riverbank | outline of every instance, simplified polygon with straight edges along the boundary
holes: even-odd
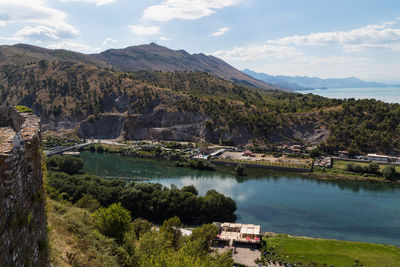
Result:
[[[363,176],[355,173],[351,174],[347,172],[342,168],[337,168],[329,169],[324,168],[320,169],[310,168],[312,167],[305,164],[287,164],[271,162],[267,163],[263,161],[234,160],[232,159],[210,159],[212,160],[206,160],[215,165],[232,167],[232,173],[238,164],[242,164],[245,168],[252,169],[257,169],[269,171],[282,171],[296,173],[301,173],[310,178],[321,180],[338,180],[361,181],[383,182],[386,183],[400,184],[400,180],[386,180],[382,177],[372,176]],[[169,150],[165,151],[148,151],[134,150],[128,147],[127,145],[123,147],[106,144],[96,144],[94,149],[87,146],[83,151],[99,152],[98,148],[103,146],[100,153],[107,153],[120,155],[128,157],[159,160],[174,161],[180,161],[187,162],[190,158],[188,155],[180,151]]]
[[[319,180],[331,181],[340,180],[354,181],[379,182],[383,183],[400,185],[400,181],[398,180],[394,181],[390,180],[385,180],[384,178],[376,177],[365,177],[360,175],[352,174],[336,173],[317,171],[313,171],[315,172],[302,173],[307,177]]]
[[[263,238],[265,244],[262,248],[263,261],[268,261],[277,262],[282,264],[287,263],[305,266],[354,266],[373,267],[377,266],[396,267],[400,261],[400,248],[395,246],[367,243],[347,241],[343,241],[331,239],[321,239],[306,237],[292,236],[284,234],[280,234],[268,233]]]

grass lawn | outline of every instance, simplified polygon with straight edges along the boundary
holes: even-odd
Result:
[[[353,163],[354,165],[367,166],[369,165],[369,163],[355,162],[346,161],[342,160],[337,160],[335,159],[333,164],[333,168],[335,169],[346,170],[347,165]],[[378,163],[378,164],[380,168],[379,170],[382,172],[383,170],[387,165]],[[400,173],[400,166],[395,166],[396,171],[399,173]]]
[[[296,266],[333,266],[337,267],[342,266],[377,266],[394,267],[400,265],[400,247],[367,243],[353,242],[323,239],[317,239],[302,237],[293,237],[285,235],[278,235],[276,236],[269,236],[263,237],[267,244],[265,248],[274,255],[268,254],[267,259],[271,259],[277,261],[281,260],[292,263],[297,263]],[[358,259],[358,265],[355,263]]]

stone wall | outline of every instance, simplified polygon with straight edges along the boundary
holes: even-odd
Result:
[[[26,113],[19,113],[13,108],[0,107],[0,266],[48,266],[48,254],[46,224],[45,201],[43,189],[41,163],[42,159],[41,148],[40,122],[36,116]]]

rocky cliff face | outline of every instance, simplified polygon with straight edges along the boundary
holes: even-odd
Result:
[[[0,108],[0,266],[47,266],[48,262],[45,203],[42,180],[42,171],[41,166],[42,156],[40,151],[41,147],[40,126],[39,120],[36,116],[24,113],[19,113],[12,108]]]

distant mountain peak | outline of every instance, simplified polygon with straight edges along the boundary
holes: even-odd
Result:
[[[384,87],[388,85],[374,82],[366,82],[359,79],[353,76],[345,78],[334,78],[324,79],[316,77],[300,76],[284,76],[282,75],[274,76],[263,73],[259,73],[252,71],[246,68],[243,72],[255,78],[288,90],[309,90],[323,88],[346,88],[377,87]]]
[[[94,57],[118,68],[124,71],[154,70],[159,71],[196,71],[207,72],[217,77],[238,83],[260,88],[265,89],[281,89],[277,87],[256,79],[234,68],[222,60],[213,56],[208,56],[203,53],[191,54],[184,50],[173,50],[157,44],[153,42],[149,44],[128,47],[123,49],[112,49],[97,54],[93,54]]]

